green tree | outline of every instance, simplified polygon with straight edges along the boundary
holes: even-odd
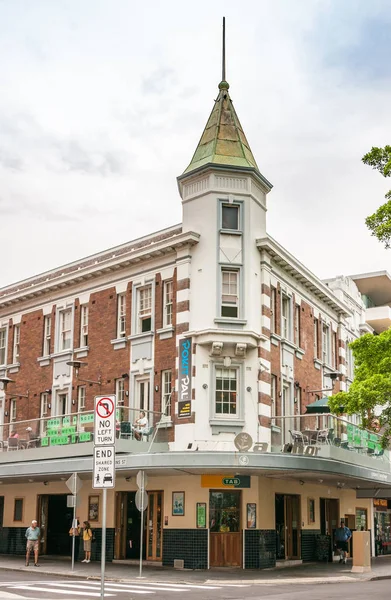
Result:
[[[351,385],[348,392],[340,392],[329,398],[329,405],[332,412],[338,414],[360,414],[365,428],[377,430],[381,426],[383,434],[383,445],[387,446],[391,438],[391,328],[379,335],[365,334],[350,344],[352,351],[355,365],[354,374],[354,380]]]
[[[376,212],[366,218],[365,222],[371,233],[374,236],[384,245],[387,250],[391,245],[391,189],[385,195],[387,202],[380,206]],[[391,177],[391,146],[387,144],[384,148],[372,147],[371,151],[364,155],[362,160],[365,164],[380,172],[385,177]]]

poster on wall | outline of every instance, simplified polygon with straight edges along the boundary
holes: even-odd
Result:
[[[192,377],[191,378],[192,368],[192,341],[190,337],[179,341],[179,358],[178,381],[178,418],[191,417],[191,403],[192,387],[191,383]]]
[[[199,528],[206,528],[206,503],[197,503],[196,508],[196,527]]]

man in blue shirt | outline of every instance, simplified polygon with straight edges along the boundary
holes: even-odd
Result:
[[[37,521],[33,520],[30,527],[27,528],[25,535],[27,541],[26,548],[26,566],[29,566],[29,562],[30,552],[33,551],[34,553],[34,563],[37,568],[39,566],[38,561],[39,546],[40,530],[37,525]]]
[[[347,560],[346,555],[348,551],[348,542],[352,535],[350,529],[346,527],[343,519],[341,519],[340,527],[335,530],[335,541],[337,549],[340,551],[340,563],[346,564]]]

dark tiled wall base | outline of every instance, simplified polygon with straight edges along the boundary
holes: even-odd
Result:
[[[163,566],[174,566],[174,559],[184,560],[184,567],[188,569],[208,569],[208,529],[163,529]]]
[[[91,560],[94,561],[100,561],[101,557],[102,530],[101,528],[97,529],[93,527],[93,531],[95,535],[96,541],[92,543]],[[114,542],[115,528],[106,528],[106,561],[111,562],[114,557]],[[80,544],[80,552],[83,553],[83,542],[81,539]]]
[[[0,554],[23,555],[26,553],[26,541],[25,534],[27,527],[3,527],[0,531]]]
[[[320,534],[320,530],[307,530],[303,529],[301,532],[301,557],[303,561],[317,561],[316,546],[316,536]]]
[[[275,567],[276,563],[276,534],[275,530],[245,530],[244,533],[245,555],[245,569],[262,569]]]
[[[12,528],[4,527],[0,529],[0,554],[23,555],[26,553],[26,539],[25,537],[26,527],[20,528]],[[106,559],[109,563],[113,560],[114,554],[114,528],[107,528],[106,533]],[[101,556],[101,549],[102,529],[93,529],[97,541],[92,544],[91,560],[100,560]],[[79,553],[79,557],[75,556],[76,560],[80,560],[84,557],[83,544],[83,540],[80,538]]]

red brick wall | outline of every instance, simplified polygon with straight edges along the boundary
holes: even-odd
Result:
[[[5,405],[5,410],[9,411],[11,397],[17,397],[17,409],[16,420],[22,420],[32,418],[38,418],[40,415],[40,394],[47,389],[51,389],[52,385],[52,365],[41,367],[37,361],[37,358],[42,356],[43,338],[43,328],[44,318],[42,310],[39,310],[23,315],[20,325],[20,370],[16,373],[8,373],[8,376],[16,382],[8,384]],[[12,364],[13,338],[13,332],[12,323],[10,322],[8,345],[8,364]],[[12,394],[17,391],[25,395],[27,390],[29,390],[29,398],[18,398],[17,393]],[[4,420],[9,420],[9,417]]]
[[[80,360],[89,363],[80,369],[79,374],[80,379],[98,380],[100,375],[102,379],[102,387],[86,383],[86,410],[92,410],[95,395],[102,394],[115,394],[115,379],[120,378],[122,374],[129,373],[130,363],[130,341],[124,349],[115,350],[110,341],[117,338],[117,295],[115,287],[107,289],[91,294],[88,305],[89,309],[88,343],[89,349],[88,356]],[[80,305],[78,299],[75,306],[74,339],[74,347],[78,349],[80,341]],[[131,294],[131,284],[129,284],[126,293],[126,334],[130,336]],[[72,398],[77,399],[77,386],[84,383],[73,378]],[[129,381],[125,379],[125,391],[129,390]],[[125,405],[129,404],[129,397],[125,398]],[[72,409],[77,412],[77,404]]]
[[[301,347],[305,352],[301,360],[295,356],[294,361],[294,372],[295,382],[298,382],[301,389],[301,404],[300,411],[303,415],[305,411],[305,406],[309,403],[315,401],[315,395],[311,394],[307,394],[307,390],[322,389],[322,380],[321,371],[314,366],[314,326],[313,321],[314,319],[312,307],[302,300],[301,304],[300,319],[301,332],[300,333]],[[322,397],[322,392],[318,394]]]

